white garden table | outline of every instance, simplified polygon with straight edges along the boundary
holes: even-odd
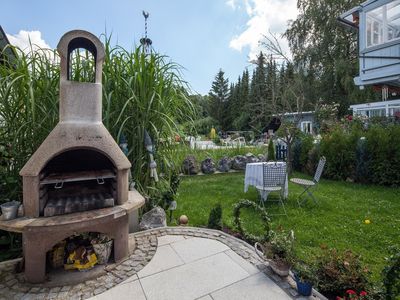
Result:
[[[271,166],[275,165],[275,162],[258,162],[256,163],[250,163],[246,164],[245,176],[244,183],[244,192],[247,192],[249,186],[263,186],[263,166],[264,164],[271,165]],[[283,197],[286,199],[288,195],[288,179],[286,174],[285,186],[284,188]],[[269,192],[267,191],[262,191],[261,196],[264,201],[267,199]],[[286,165],[286,162],[276,162],[277,165]]]

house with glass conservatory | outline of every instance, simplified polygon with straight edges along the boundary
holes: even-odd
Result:
[[[360,86],[369,85],[391,85],[400,86],[400,0],[395,1],[381,0],[369,0],[341,15],[340,20],[347,25],[352,27],[358,29],[359,43],[359,58],[360,62],[359,71],[359,76],[354,79],[355,83]]]
[[[350,108],[354,115],[359,115],[369,117],[394,117],[392,116],[400,117],[400,99],[395,99],[397,100],[392,100],[376,102],[351,105]]]
[[[368,0],[344,13],[339,17],[339,21],[348,26],[358,30],[359,66],[359,76],[354,78],[354,83],[362,88],[365,86],[371,85],[382,90],[382,99],[384,101],[365,104],[351,105],[354,114],[361,114],[369,117],[374,116],[392,116],[400,113],[400,99],[386,100],[391,97],[400,95],[400,0],[393,1],[385,0]]]

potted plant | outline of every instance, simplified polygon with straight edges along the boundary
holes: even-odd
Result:
[[[312,292],[312,288],[316,281],[315,272],[314,267],[306,264],[302,262],[295,263],[293,270],[294,276],[299,294],[303,295],[304,296],[310,296]]]
[[[258,255],[263,259],[269,259],[269,265],[274,272],[280,276],[284,277],[289,275],[289,272],[293,262],[294,252],[294,235],[293,231],[287,232],[282,230],[278,231],[272,231],[271,229],[269,236],[268,241],[262,244],[258,243],[255,243],[255,250]]]

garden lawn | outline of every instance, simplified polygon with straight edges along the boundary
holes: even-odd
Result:
[[[279,226],[288,230],[293,229],[296,237],[296,251],[300,258],[310,262],[321,250],[321,246],[333,247],[341,250],[350,249],[357,254],[361,255],[364,263],[372,272],[371,278],[375,281],[380,280],[380,274],[385,264],[385,257],[388,253],[387,248],[392,245],[400,245],[400,189],[326,180],[322,180],[314,194],[319,199],[319,206],[310,202],[299,208],[295,199],[302,192],[301,188],[289,182],[289,197],[285,203],[288,216],[271,216],[273,230]],[[178,209],[174,214],[175,218],[183,214],[188,216],[190,226],[206,226],[211,208],[217,203],[221,204],[223,211],[223,221],[226,226],[233,228],[233,205],[241,199],[247,199],[259,202],[256,188],[250,187],[248,192],[244,194],[244,173],[228,173],[211,175],[183,177],[179,190],[178,201]],[[255,233],[260,231],[261,226],[259,217],[251,211],[243,211],[241,216],[248,231]],[[266,204],[266,210],[273,212],[282,212],[276,201]],[[301,174],[296,173],[294,177],[309,178]],[[365,224],[364,220],[370,220],[371,224]]]

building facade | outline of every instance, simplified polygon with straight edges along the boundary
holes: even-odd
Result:
[[[368,0],[342,14],[338,19],[343,23],[358,30],[359,66],[359,76],[354,78],[355,84],[361,87],[368,85],[383,85],[400,86],[400,0]]]
[[[359,115],[369,117],[391,117],[400,116],[400,99],[384,101],[368,103],[352,105],[350,107],[354,115]]]

